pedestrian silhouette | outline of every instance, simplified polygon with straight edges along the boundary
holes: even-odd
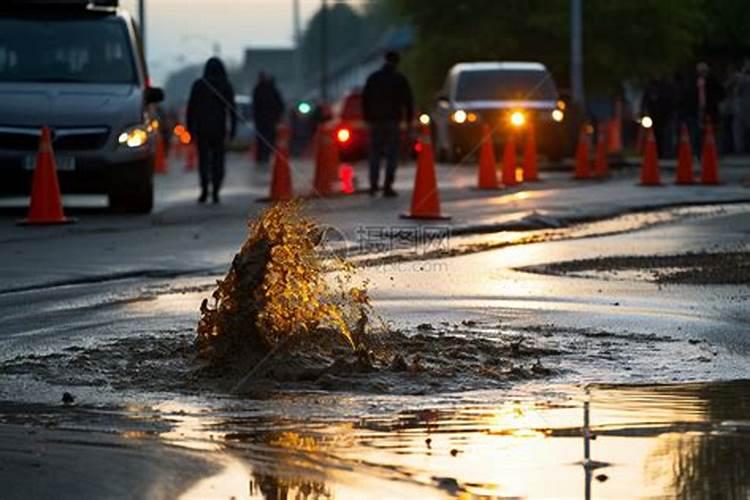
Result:
[[[255,124],[256,140],[256,162],[261,165],[268,162],[272,148],[275,143],[276,127],[284,112],[284,103],[281,95],[275,84],[273,78],[264,72],[259,72],[257,83],[253,91],[253,116]]]
[[[364,119],[368,123],[370,130],[370,194],[374,196],[379,190],[380,167],[381,159],[384,155],[387,163],[383,193],[387,198],[398,195],[393,188],[399,155],[400,124],[402,119],[406,120],[408,131],[413,119],[413,95],[408,81],[404,75],[397,71],[399,56],[396,52],[390,51],[385,54],[385,64],[368,77],[362,94]]]
[[[201,189],[199,203],[206,203],[210,184],[212,191],[213,204],[219,203],[219,195],[225,172],[225,142],[228,131],[230,137],[234,137],[236,130],[236,114],[234,108],[234,91],[228,79],[224,65],[219,58],[212,57],[205,64],[203,76],[193,83],[187,107],[187,126],[190,133],[196,140],[199,159],[199,170]]]

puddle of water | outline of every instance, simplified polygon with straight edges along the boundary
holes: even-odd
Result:
[[[626,498],[657,496],[689,498],[748,498],[750,493],[750,382],[665,386],[591,386],[587,395],[571,391],[560,403],[531,398],[511,399],[490,393],[475,393],[475,402],[424,407],[410,411],[375,413],[360,417],[326,418],[314,404],[315,396],[302,396],[295,404],[311,403],[308,419],[230,415],[204,424],[199,432],[223,433],[222,447],[232,458],[221,473],[198,483],[183,495],[183,499],[236,497],[278,499],[309,498],[431,498],[435,497]],[[583,428],[585,417],[590,421],[588,446]],[[585,456],[587,445],[590,451],[588,462]],[[347,405],[346,396],[337,403]]]

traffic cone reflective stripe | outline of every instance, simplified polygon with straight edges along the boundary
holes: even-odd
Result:
[[[661,185],[658,161],[658,155],[657,146],[654,134],[653,128],[648,128],[646,134],[645,150],[642,163],[640,184],[644,186],[656,186]]]
[[[284,201],[292,198],[292,183],[289,163],[288,144],[289,132],[288,128],[282,125],[278,129],[270,189],[269,197],[271,201]]]
[[[678,149],[678,160],[675,183],[684,185],[693,184],[694,180],[693,175],[693,157],[688,128],[684,123],[681,127],[679,144]]]
[[[506,186],[513,186],[519,183],[516,178],[516,153],[515,134],[511,133],[509,136],[504,148],[502,166],[502,183]]]
[[[497,179],[496,162],[492,143],[491,132],[488,126],[485,123],[482,130],[482,140],[479,157],[478,174],[478,189],[498,189],[499,185]]]
[[[712,124],[708,123],[705,128],[705,133],[704,142],[702,150],[702,170],[701,183],[707,185],[715,185],[720,183],[719,174],[718,156]]]
[[[586,129],[586,125],[582,125],[579,135],[579,139],[576,151],[576,160],[574,178],[577,179],[588,179],[591,177],[589,165],[589,152],[590,148],[589,141],[589,136]]]
[[[27,217],[18,223],[32,225],[39,224],[56,224],[73,222],[75,220],[65,217],[62,205],[56,165],[51,143],[51,134],[49,128],[45,126],[41,131],[41,135],[32,182],[31,200]]]
[[[539,181],[537,152],[535,138],[535,130],[532,125],[527,130],[524,152],[523,163],[523,180],[526,181],[535,182]]]
[[[409,213],[400,215],[403,218],[428,219],[447,219],[451,217],[441,214],[439,196],[435,170],[434,158],[429,128],[425,126],[422,129],[421,139],[422,147],[417,159],[417,167],[414,188],[411,203],[411,209]]]
[[[598,178],[604,178],[609,175],[608,154],[608,145],[609,143],[607,131],[611,131],[611,128],[606,126],[602,126],[599,131],[599,135],[597,139],[597,147],[594,168],[594,176]]]

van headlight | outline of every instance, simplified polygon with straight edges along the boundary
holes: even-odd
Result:
[[[552,111],[551,115],[552,119],[556,122],[562,122],[564,118],[564,112],[560,109],[556,109]]]
[[[459,109],[454,112],[451,116],[452,119],[455,123],[462,124],[467,121],[467,113],[463,110]]]
[[[146,144],[149,139],[149,135],[145,126],[137,125],[125,129],[118,137],[118,142],[120,145],[124,145],[130,148],[137,148]]]

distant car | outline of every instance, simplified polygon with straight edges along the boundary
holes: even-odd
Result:
[[[158,129],[154,104],[164,99],[162,89],[151,87],[136,25],[126,12],[116,7],[117,2],[110,0],[35,0],[31,2],[5,0],[0,8],[0,194],[25,194],[29,192],[35,156],[42,126],[50,126],[62,193],[107,193],[111,207],[122,212],[149,213],[153,205],[153,167]]]
[[[565,112],[565,103],[560,100],[554,80],[544,65],[536,62],[475,62],[455,64],[449,72],[432,116],[437,152],[442,159],[455,162],[478,150],[483,124],[488,125],[493,132],[493,139],[497,145],[505,144],[511,133],[522,138],[532,124],[535,131],[538,151],[553,160],[560,160],[567,151]]]
[[[334,117],[335,135],[341,160],[351,162],[368,158],[370,149],[369,136],[369,128],[363,117],[362,93],[360,89],[354,89],[343,97],[334,108]],[[413,154],[416,146],[413,138],[409,136],[406,125],[401,122],[400,157],[405,158]]]

